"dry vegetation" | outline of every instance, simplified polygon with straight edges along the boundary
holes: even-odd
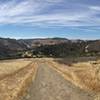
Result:
[[[19,100],[20,98],[20,96],[24,95],[25,90],[26,90],[28,85],[29,85],[32,80],[33,76],[33,73],[34,75],[36,70],[34,66],[36,66],[36,64],[35,63],[31,63],[31,61],[23,60],[12,60],[10,61],[4,61],[0,62],[0,76],[2,76],[0,80],[0,100]]]
[[[100,59],[98,60],[97,60],[79,61],[79,59],[74,61],[63,60],[63,62],[62,62],[57,59],[55,60],[56,59],[45,58],[43,59],[39,58],[41,59],[31,60],[16,60],[0,61],[0,100],[20,100],[21,95],[22,96],[24,92],[27,88],[27,87],[32,80],[33,76],[35,76],[38,64],[41,62],[42,63],[47,63],[52,68],[59,72],[65,79],[71,82],[77,86],[87,91],[92,92],[96,94],[97,94],[95,100],[100,100]],[[17,98],[18,96],[19,98]]]
[[[24,60],[10,60],[6,61],[0,61],[0,78],[6,75],[11,74],[20,69],[23,68],[31,62],[32,61]]]
[[[56,60],[56,63],[55,60],[51,59],[53,60],[48,60],[48,63],[53,66],[54,69],[60,73],[68,80],[77,86],[81,88],[92,92],[99,93],[100,93],[100,60],[95,61],[79,62],[74,62],[69,65],[70,64],[61,63],[57,63],[60,62]]]

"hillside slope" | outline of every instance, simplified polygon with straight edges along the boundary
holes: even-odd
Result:
[[[69,40],[65,38],[53,38],[37,39],[20,39],[20,40],[5,38],[0,38],[0,57],[1,59],[6,57],[11,58],[22,57],[22,56],[24,57],[28,57],[30,54],[30,57],[33,57],[35,55],[37,58],[37,55],[46,56],[59,57],[76,56],[80,56],[89,55],[87,56],[96,55],[100,55],[100,40],[91,41],[75,40]]]

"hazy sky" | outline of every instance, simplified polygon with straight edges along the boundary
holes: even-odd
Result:
[[[34,38],[39,37],[37,38],[44,37],[64,37],[72,39],[100,39],[100,0],[0,0],[0,37],[4,37],[21,38]]]

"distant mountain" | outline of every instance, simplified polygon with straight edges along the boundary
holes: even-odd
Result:
[[[70,40],[63,38],[49,38],[41,39],[37,38],[39,39],[22,39],[18,40],[18,42],[23,44],[27,46],[25,47],[32,48],[38,47],[42,45],[53,45],[67,42]]]
[[[36,39],[21,39],[19,40],[7,38],[0,38],[0,57],[1,59],[6,58],[14,58],[25,57],[29,57],[46,56],[59,57],[76,56],[87,56],[96,55],[100,55],[100,40],[89,41],[79,40],[69,40],[65,38],[59,38],[55,37],[57,38],[52,38],[38,39],[40,38]]]
[[[86,45],[87,52],[91,52],[100,53],[100,40],[97,40],[93,41],[87,41],[87,47]]]
[[[24,43],[19,43],[18,41],[14,39],[4,38],[0,38],[0,56],[1,58],[13,56],[16,56],[16,53],[24,50],[27,50],[26,45],[22,44]]]

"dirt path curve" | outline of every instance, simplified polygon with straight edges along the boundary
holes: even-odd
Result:
[[[27,95],[21,100],[94,100],[93,96],[91,95],[93,94],[90,94],[82,90],[77,87],[76,87],[64,79],[62,76],[47,65],[43,63],[39,64],[39,65],[36,77],[29,90],[28,91]]]

